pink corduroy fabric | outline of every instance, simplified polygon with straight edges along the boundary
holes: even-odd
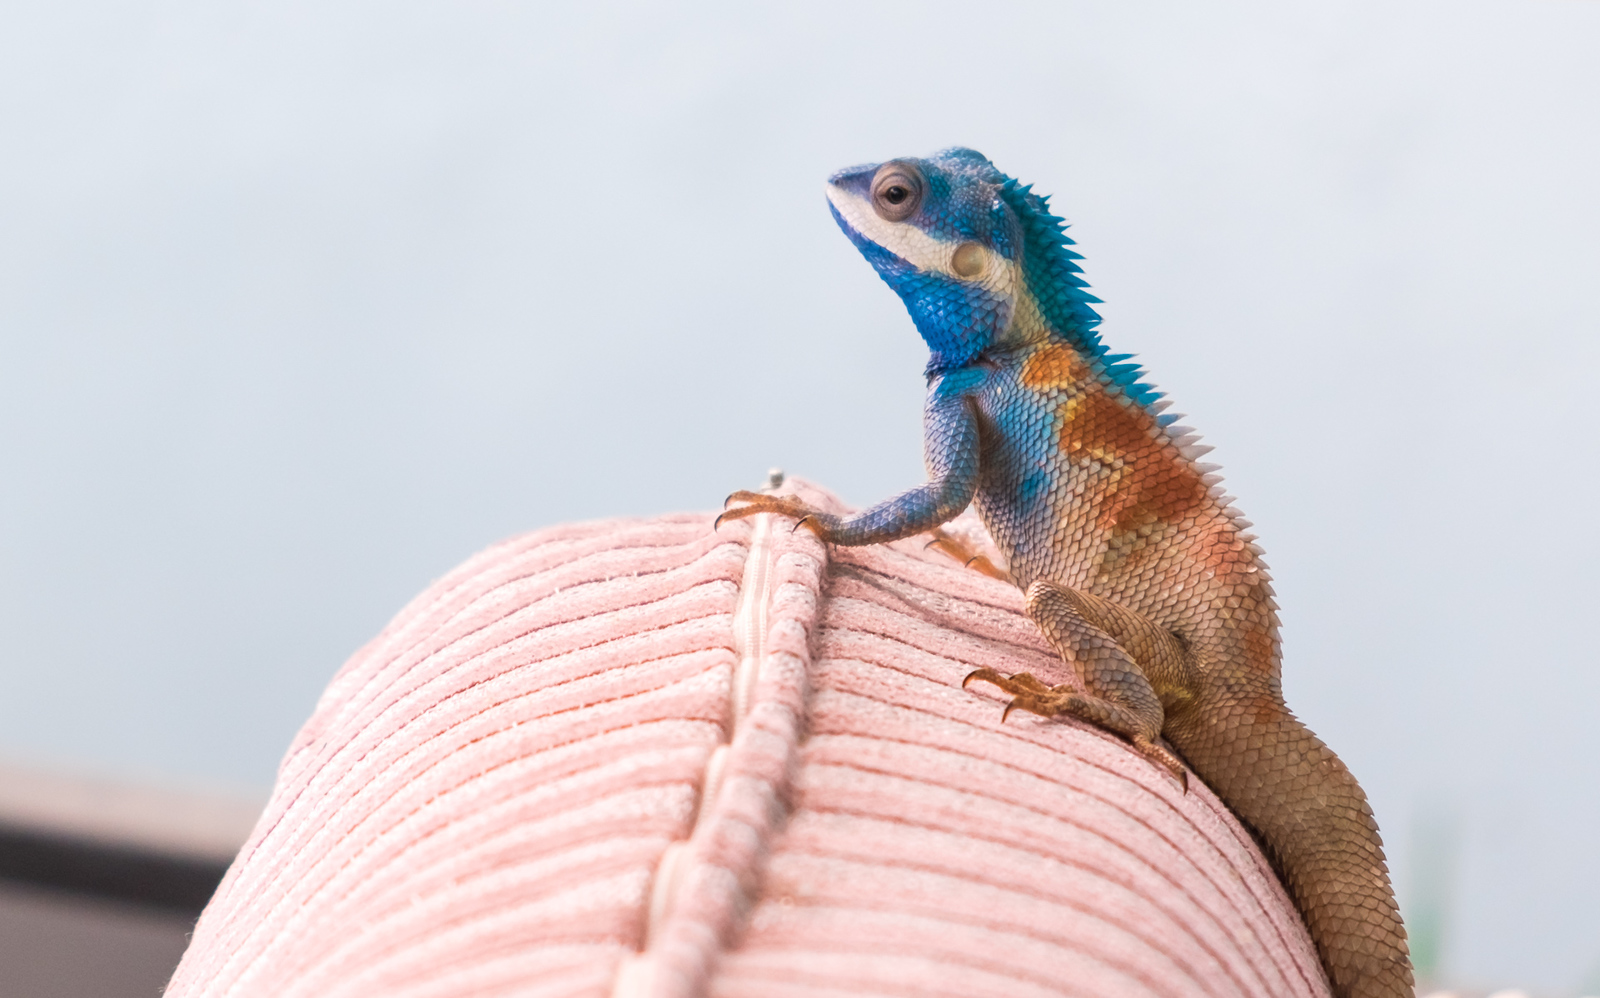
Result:
[[[808,996],[1327,996],[1325,981],[1302,922],[1247,832],[1197,780],[1185,796],[1171,778],[1110,736],[1079,724],[1015,714],[1001,726],[1001,701],[989,688],[960,689],[961,677],[978,666],[1071,681],[1020,609],[1020,593],[912,540],[875,548],[827,550],[807,531],[764,517],[712,529],[709,513],[558,526],[497,545],[437,582],[340,671],[286,757],[268,809],[204,914],[167,994],[176,998],[535,996]]]

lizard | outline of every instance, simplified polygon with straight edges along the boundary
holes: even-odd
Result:
[[[1373,813],[1359,784],[1341,760],[1287,708],[1282,693],[1278,611],[1259,543],[1220,483],[1217,466],[1198,460],[1208,452],[1128,354],[1109,353],[1064,219],[1051,213],[1049,202],[969,148],[952,148],[924,158],[904,158],[838,171],[824,185],[836,224],[904,303],[930,352],[923,423],[927,482],[850,516],[820,511],[794,497],[742,490],[731,495],[718,522],[767,513],[793,518],[831,545],[876,545],[935,530],[973,504],[1024,594],[1025,611],[1081,682],[1049,687],[1031,675],[977,669],[962,681],[991,683],[1011,697],[1005,709],[1078,719],[1118,735],[1186,788],[1189,768],[1257,835],[1308,927],[1335,996],[1379,998],[1413,994],[1412,968]]]

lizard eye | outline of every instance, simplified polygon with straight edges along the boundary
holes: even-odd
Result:
[[[904,221],[916,212],[923,198],[924,182],[921,172],[910,164],[891,162],[879,167],[871,186],[871,200],[874,209],[879,216],[887,221],[896,222]]]

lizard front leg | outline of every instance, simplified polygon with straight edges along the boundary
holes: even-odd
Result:
[[[818,510],[794,496],[774,496],[748,491],[733,492],[726,502],[740,504],[722,512],[717,523],[766,513],[795,518],[797,530],[802,524],[827,542],[850,546],[884,543],[928,531],[959,515],[973,500],[979,476],[979,430],[971,402],[961,393],[936,387],[930,394],[924,417],[926,459],[931,480],[848,518]]]
[[[997,566],[989,557],[969,544],[942,528],[935,528],[931,532],[931,539],[924,549],[936,549],[953,559],[960,562],[966,567],[995,579],[1014,583],[1012,576],[1006,571]]]
[[[1006,677],[990,669],[979,669],[965,677],[963,686],[975,679],[996,685],[1015,697],[1005,710],[1021,709],[1044,716],[1070,715],[1128,738],[1136,750],[1168,770],[1186,789],[1187,772],[1182,761],[1158,741],[1167,715],[1157,683],[1172,701],[1187,697],[1184,650],[1175,637],[1141,616],[1107,601],[1049,582],[1037,581],[1027,589],[1025,610],[1064,661],[1075,669],[1083,685],[1082,691],[1069,685],[1047,687],[1029,673]]]

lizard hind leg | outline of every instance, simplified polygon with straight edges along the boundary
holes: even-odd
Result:
[[[993,684],[1014,696],[1005,713],[1017,708],[1045,716],[1072,716],[1126,738],[1136,750],[1171,773],[1186,790],[1188,773],[1182,761],[1158,741],[1166,717],[1162,703],[1147,675],[1125,646],[1101,624],[1139,624],[1154,628],[1140,618],[1088,596],[1051,583],[1035,582],[1027,591],[1026,610],[1059,655],[1076,670],[1084,686],[1081,690],[1069,685],[1048,687],[1028,673],[1008,677],[986,668],[968,675],[963,685],[975,679]]]

